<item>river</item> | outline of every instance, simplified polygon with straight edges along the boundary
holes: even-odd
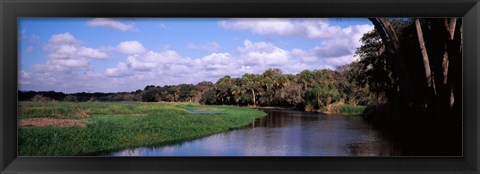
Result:
[[[244,128],[221,133],[177,144],[154,147],[144,147],[119,151],[109,154],[112,156],[397,156],[401,155],[401,149],[378,130],[374,129],[372,125],[364,121],[358,116],[351,116],[331,115],[279,109],[266,109],[267,116],[259,119]]]

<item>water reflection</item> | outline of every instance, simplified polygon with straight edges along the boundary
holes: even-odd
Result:
[[[265,110],[269,116],[257,120],[244,128],[214,135],[178,144],[151,148],[144,147],[112,153],[113,156],[385,156],[400,155],[400,149],[369,124],[365,122],[359,117],[349,117],[337,115],[329,115],[286,110]]]

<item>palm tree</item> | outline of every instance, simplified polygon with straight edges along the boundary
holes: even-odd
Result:
[[[230,99],[231,92],[230,91],[230,87],[232,84],[232,80],[230,76],[226,75],[220,79],[215,83],[215,90],[216,90],[219,97],[223,105],[226,101],[227,103]]]
[[[256,99],[255,90],[260,86],[259,83],[260,82],[258,76],[259,75],[251,74],[244,74],[242,78],[245,84],[244,85],[245,90],[247,91],[251,91],[253,100],[253,106],[256,106]]]
[[[231,93],[235,100],[235,102],[237,105],[240,99],[240,94],[244,93],[243,92],[242,88],[236,85],[233,85],[230,89]]]

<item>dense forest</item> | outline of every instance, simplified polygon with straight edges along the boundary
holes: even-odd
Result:
[[[189,101],[206,104],[270,106],[288,107],[308,111],[331,112],[333,106],[346,104],[369,106],[362,115],[364,119],[372,122],[376,125],[397,134],[401,140],[408,139],[416,148],[420,147],[426,155],[440,151],[448,155],[460,155],[462,140],[462,63],[462,18],[403,18],[399,19],[369,18],[376,28],[361,38],[362,46],[355,51],[359,60],[332,70],[305,70],[297,74],[285,74],[279,69],[269,69],[260,74],[245,74],[240,77],[225,76],[214,82],[201,82],[197,84],[187,84],[160,86],[149,85],[142,90],[119,93],[84,93],[66,94],[59,92],[45,92],[19,91],[19,100],[46,101],[52,100],[67,101],[108,101],[181,102]]]

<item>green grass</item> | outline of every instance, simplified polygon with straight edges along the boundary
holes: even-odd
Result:
[[[339,110],[340,114],[345,115],[361,115],[365,109],[367,107],[365,106],[357,106],[359,105],[355,106],[346,104],[341,106],[340,106]]]
[[[93,122],[85,127],[66,127],[62,128],[50,127],[25,127],[19,128],[18,136],[19,156],[62,156],[85,155],[95,155],[128,148],[163,145],[197,138],[242,127],[252,122],[257,118],[265,116],[264,112],[246,107],[226,106],[209,106],[192,103],[112,103],[84,102],[80,103],[66,102],[44,103],[20,102],[19,109],[19,119],[36,118],[83,119]],[[224,114],[189,114],[187,110],[205,110]],[[78,118],[75,113],[81,111],[91,116],[88,118]],[[136,114],[133,117],[127,114]]]

